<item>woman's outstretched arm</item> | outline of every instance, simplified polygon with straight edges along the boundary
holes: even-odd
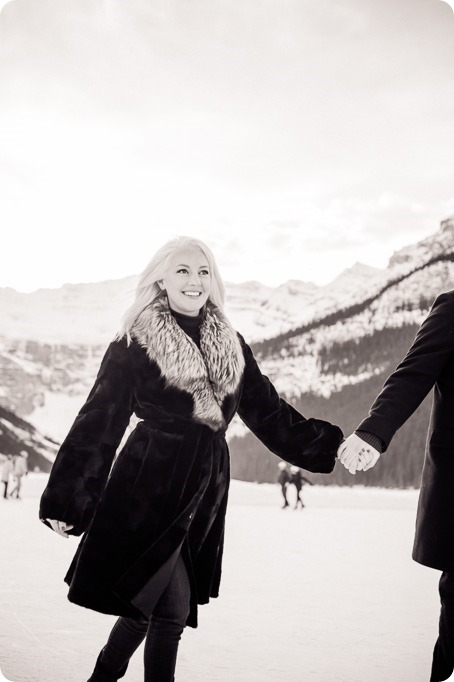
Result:
[[[334,469],[337,449],[344,436],[340,428],[326,421],[314,418],[306,418],[279,396],[271,381],[261,372],[250,348],[240,336],[245,359],[245,365],[243,391],[238,410],[239,415],[246,425],[268,449],[286,461],[313,472],[328,473]]]

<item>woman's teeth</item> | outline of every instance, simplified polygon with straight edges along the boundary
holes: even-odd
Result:
[[[201,292],[181,292],[186,296],[195,298],[200,296],[201,294]]]

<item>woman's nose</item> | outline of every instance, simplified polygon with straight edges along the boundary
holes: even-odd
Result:
[[[191,273],[189,277],[189,284],[196,286],[200,285],[200,278],[198,274],[199,273]]]

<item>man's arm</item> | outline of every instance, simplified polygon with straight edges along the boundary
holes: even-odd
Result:
[[[454,346],[454,292],[450,292],[437,297],[429,314],[420,327],[413,343],[405,357],[385,383],[383,388],[370,409],[369,416],[360,423],[356,430],[369,432],[381,439],[384,452],[395,433],[414,412],[433,387],[446,363],[453,356]]]
[[[412,345],[402,361],[386,381],[382,390],[374,402],[367,418],[362,421],[354,433],[341,444],[338,453],[339,459],[351,473],[361,469],[366,470],[375,465],[381,453],[385,451],[395,433],[414,412],[433,387],[446,363],[452,358],[454,349],[454,292],[448,292],[437,297],[429,314],[419,329]]]

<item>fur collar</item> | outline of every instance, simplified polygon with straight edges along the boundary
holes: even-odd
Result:
[[[144,309],[137,319],[131,331],[132,336],[146,349],[149,359],[157,363],[168,385],[190,393],[194,399],[193,418],[197,421],[206,424],[216,431],[227,428],[221,408],[225,397],[234,393],[238,389],[244,369],[244,357],[238,336],[221,310],[209,302],[205,306],[204,316],[200,327],[201,349],[185,334],[172,315],[166,297],[162,297]]]

